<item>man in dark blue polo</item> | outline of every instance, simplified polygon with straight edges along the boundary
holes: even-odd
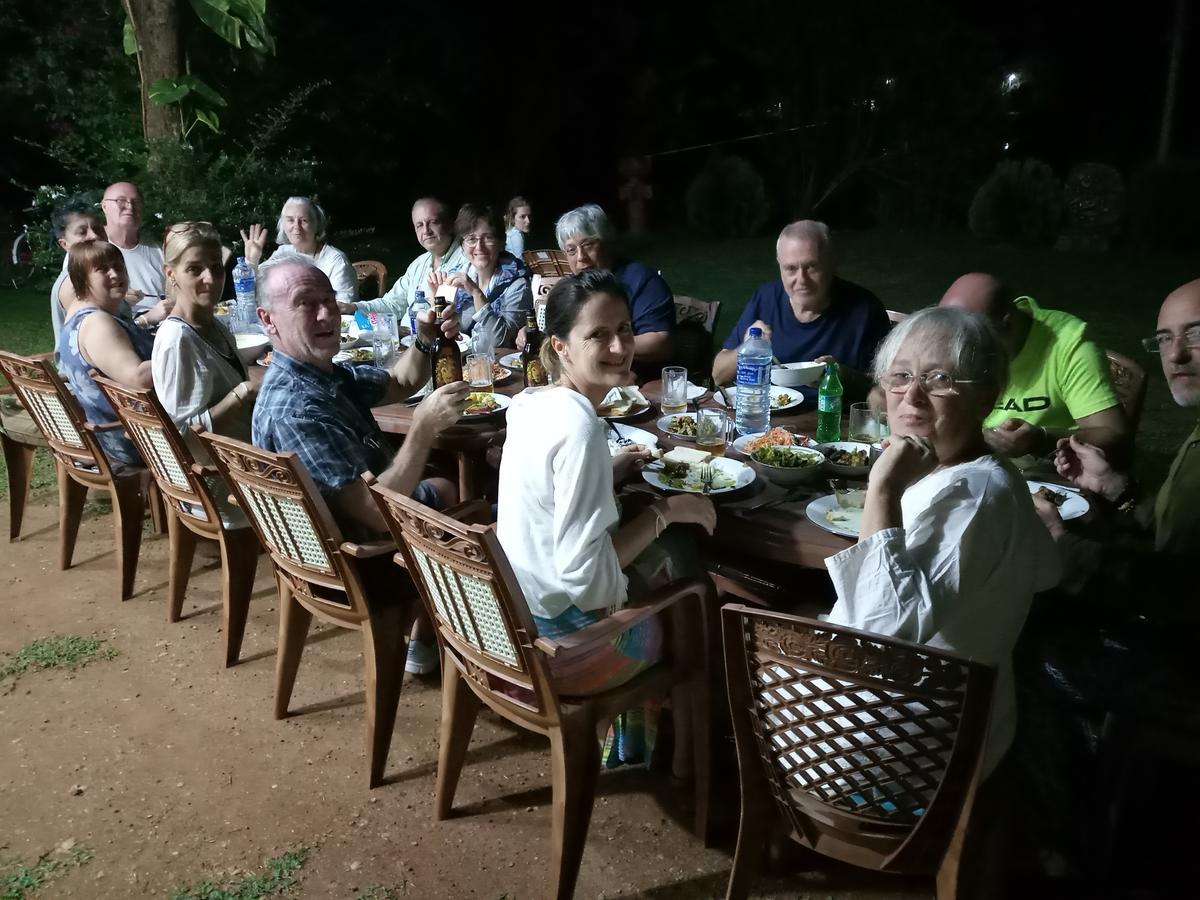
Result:
[[[838,362],[842,384],[848,398],[862,399],[870,387],[868,373],[876,348],[891,327],[886,310],[878,298],[867,289],[836,276],[829,231],[824,223],[805,219],[786,226],[777,240],[777,258],[781,279],[759,285],[713,363],[713,377],[717,384],[731,384],[736,373],[737,347],[745,340],[750,327],[759,327],[771,341],[774,355],[783,363],[817,360]],[[805,396],[815,398],[815,388],[804,388]]]

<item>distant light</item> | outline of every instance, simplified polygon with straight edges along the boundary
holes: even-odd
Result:
[[[1003,146],[1003,148],[1005,151],[1009,150],[1010,146],[1010,142],[1005,142]]]
[[[875,111],[877,106],[875,99],[870,99],[868,102],[868,107],[870,111]]]
[[[1002,81],[1002,91],[1008,93],[1017,90],[1023,84],[1023,76],[1018,72],[1009,72]]]
[[[895,82],[895,79],[891,77],[886,77],[884,81],[885,86],[893,86]]]

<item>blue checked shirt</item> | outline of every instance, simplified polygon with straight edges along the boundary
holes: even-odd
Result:
[[[323,495],[330,496],[368,471],[378,474],[385,469],[393,455],[372,414],[372,407],[383,399],[392,378],[386,370],[371,365],[336,363],[330,374],[292,359],[276,348],[256,400],[252,424],[253,444],[268,451],[296,453]]]

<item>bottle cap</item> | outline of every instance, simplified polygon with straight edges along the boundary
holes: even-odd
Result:
[[[237,259],[239,265],[244,264],[246,260],[244,256],[239,256]]]
[[[752,327],[749,331],[750,338],[761,338],[763,335],[762,329],[758,327]]]

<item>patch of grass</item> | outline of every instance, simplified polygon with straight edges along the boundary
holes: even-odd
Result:
[[[203,880],[190,886],[177,889],[172,900],[256,900],[288,894],[299,882],[298,874],[307,860],[308,848],[299,847],[265,861],[263,867],[266,871],[260,874],[218,882]]]
[[[11,676],[14,680],[29,669],[79,668],[98,659],[110,659],[117,656],[117,651],[109,647],[103,647],[104,639],[88,638],[76,635],[65,635],[35,640],[25,645],[6,662],[0,665],[0,683]]]
[[[6,864],[0,867],[0,900],[23,900],[49,882],[61,877],[73,869],[88,863],[95,856],[91,850],[81,847],[72,849],[66,857],[54,858],[49,854],[42,855],[33,865],[17,864]]]

